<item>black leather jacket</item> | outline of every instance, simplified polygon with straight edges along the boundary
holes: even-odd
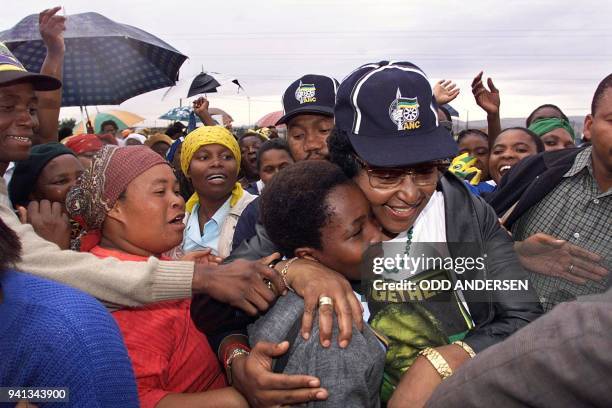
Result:
[[[466,280],[528,280],[527,274],[521,265],[513,249],[513,242],[509,234],[501,227],[494,210],[481,198],[470,193],[463,182],[448,172],[442,178],[438,188],[443,192],[445,203],[446,231],[449,250],[453,257],[478,257],[487,254],[486,269],[467,271],[456,278]],[[473,320],[476,326],[464,340],[477,352],[503,340],[544,313],[534,291],[527,291],[463,292]],[[192,316],[200,329],[206,333],[215,348],[224,336],[244,329],[251,319],[240,312],[204,296],[199,296],[192,305]],[[256,260],[276,252],[276,247],[269,239],[262,225],[256,225],[257,235],[234,250],[226,262],[239,258]],[[461,245],[461,243],[475,243],[478,245]]]

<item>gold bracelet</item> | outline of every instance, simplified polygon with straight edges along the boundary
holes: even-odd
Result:
[[[287,275],[290,265],[298,259],[300,259],[296,257],[294,257],[287,262],[282,269],[280,273],[282,280],[286,287],[288,289],[293,292],[295,292],[293,288],[291,288],[287,281]]]
[[[237,357],[242,355],[247,356],[251,353],[250,352],[244,349],[240,348],[235,348],[229,356],[226,361],[226,375],[228,382],[229,385],[231,385],[233,381],[232,374],[232,366],[233,360]]]
[[[469,356],[470,358],[474,358],[476,354],[472,348],[471,346],[470,346],[466,343],[462,341],[456,341],[452,343],[452,344],[460,346]]]
[[[419,354],[427,358],[427,359],[437,371],[441,378],[443,380],[452,375],[454,373],[444,358],[438,351],[431,347],[427,347],[419,352]]]

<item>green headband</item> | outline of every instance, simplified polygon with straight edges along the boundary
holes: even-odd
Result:
[[[575,138],[574,130],[566,120],[559,118],[542,118],[535,121],[529,126],[529,130],[533,131],[535,133],[540,137],[549,132],[555,129],[560,128],[565,129],[570,135],[573,141]]]

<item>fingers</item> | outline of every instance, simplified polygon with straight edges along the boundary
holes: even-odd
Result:
[[[288,351],[289,345],[289,341],[284,341],[280,343],[276,343],[263,341],[259,341],[253,348],[251,353],[257,355],[262,355],[268,357],[271,359],[282,356]],[[297,387],[302,386],[298,384]]]
[[[604,277],[608,275],[608,271],[600,265],[593,263],[589,261],[586,261],[581,258],[572,258],[571,263],[574,266],[570,272],[568,268],[569,273],[589,279],[597,281],[601,281]]]
[[[568,269],[568,273],[571,277],[572,276],[597,282],[600,282],[603,278],[603,277],[597,274],[593,273],[588,270],[578,266],[574,265],[574,266],[571,271],[571,273]]]
[[[278,390],[266,391],[261,393],[261,399],[267,401],[274,401],[281,404],[282,407],[291,406],[298,404],[303,404],[310,401],[324,400],[328,398],[328,392],[322,388],[307,388],[305,389],[301,389],[277,391]]]
[[[242,310],[250,316],[255,316],[259,313],[258,312],[257,308],[244,298],[237,303],[232,306],[234,306]]]
[[[19,219],[22,224],[23,224],[27,223],[28,217],[27,209],[22,206],[17,206],[17,210]]]
[[[265,311],[269,308],[269,304],[275,299],[274,294],[267,286],[262,280],[257,280],[253,285],[248,288],[245,294],[246,299],[256,307],[260,311]]]
[[[310,337],[310,332],[311,332],[314,315],[314,312],[316,309],[318,299],[311,296],[305,296],[304,299],[304,312],[302,317],[301,330],[302,337],[307,341]]]
[[[351,289],[350,295],[347,295],[348,299],[351,309],[351,315],[353,319],[353,322],[360,331],[363,331],[364,325],[363,318],[364,308],[360,300]]]
[[[320,341],[322,346],[326,348],[330,346],[333,332],[333,309],[332,305],[323,305],[319,307],[319,327]],[[340,316],[340,314],[337,315]]]
[[[255,263],[255,267],[257,271],[262,277],[267,279],[271,281],[275,287],[277,293],[286,294],[287,289],[279,273],[274,269],[260,263]]]
[[[62,204],[61,204],[58,202],[55,202],[51,203],[51,216],[54,218],[62,218]]]
[[[490,78],[489,77],[487,81],[490,91],[494,93],[498,93],[499,92],[497,88],[495,87],[492,79]]]
[[[480,73],[476,75],[471,84],[472,88],[474,88],[477,83],[481,81],[483,73],[483,71],[480,71]]]
[[[569,253],[574,257],[578,257],[588,261],[597,263],[602,261],[602,257],[596,254],[578,246],[572,244],[568,244]]]
[[[269,265],[275,260],[280,258],[280,253],[276,252],[264,258],[261,258],[259,262],[264,265]]]
[[[352,293],[350,295],[341,297],[334,300],[335,313],[337,314],[339,330],[339,334],[338,341],[341,348],[347,347],[352,336],[353,316],[353,310],[351,304],[349,303],[348,296],[355,297]],[[357,307],[358,311],[361,308]],[[357,315],[361,317],[361,314]]]

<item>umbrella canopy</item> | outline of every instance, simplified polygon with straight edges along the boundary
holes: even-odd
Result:
[[[218,91],[215,89],[221,85],[217,80],[210,75],[206,73],[199,73],[194,79],[190,86],[188,92],[187,97],[191,97],[200,94],[216,92]]]
[[[172,109],[158,118],[161,119],[175,121],[189,121],[189,116],[193,109],[187,106],[182,107],[177,107]],[[226,116],[231,119],[231,117],[228,113],[221,109],[217,108],[209,108],[208,111],[210,115],[219,115]],[[200,119],[196,116],[197,123],[202,123]]]
[[[90,12],[68,16],[64,35],[66,50],[64,62],[62,106],[117,105],[132,97],[157,89],[174,85],[178,79],[178,70],[187,57],[160,39],[140,29],[127,25],[117,23],[97,13]],[[40,72],[46,53],[46,49],[39,34],[37,13],[24,18],[12,28],[0,33],[0,38],[29,71]]]
[[[213,72],[207,73],[203,72],[193,77],[187,77],[182,79],[164,93],[161,100],[185,98],[188,98],[202,94],[219,92],[219,87],[223,93],[227,92],[230,93],[238,92],[244,89],[236,77],[229,75]]]
[[[277,121],[283,116],[283,111],[274,111],[276,112],[272,112],[265,115],[256,122],[256,126],[261,127],[275,126]]]
[[[119,110],[108,110],[110,111],[100,112],[90,115],[90,119],[94,127],[95,132],[99,133],[101,130],[101,125],[104,121],[113,120],[118,126],[119,130],[122,130],[131,127],[144,120],[144,118],[131,112]],[[79,122],[73,130],[74,134],[86,133],[86,131],[83,122]]]

